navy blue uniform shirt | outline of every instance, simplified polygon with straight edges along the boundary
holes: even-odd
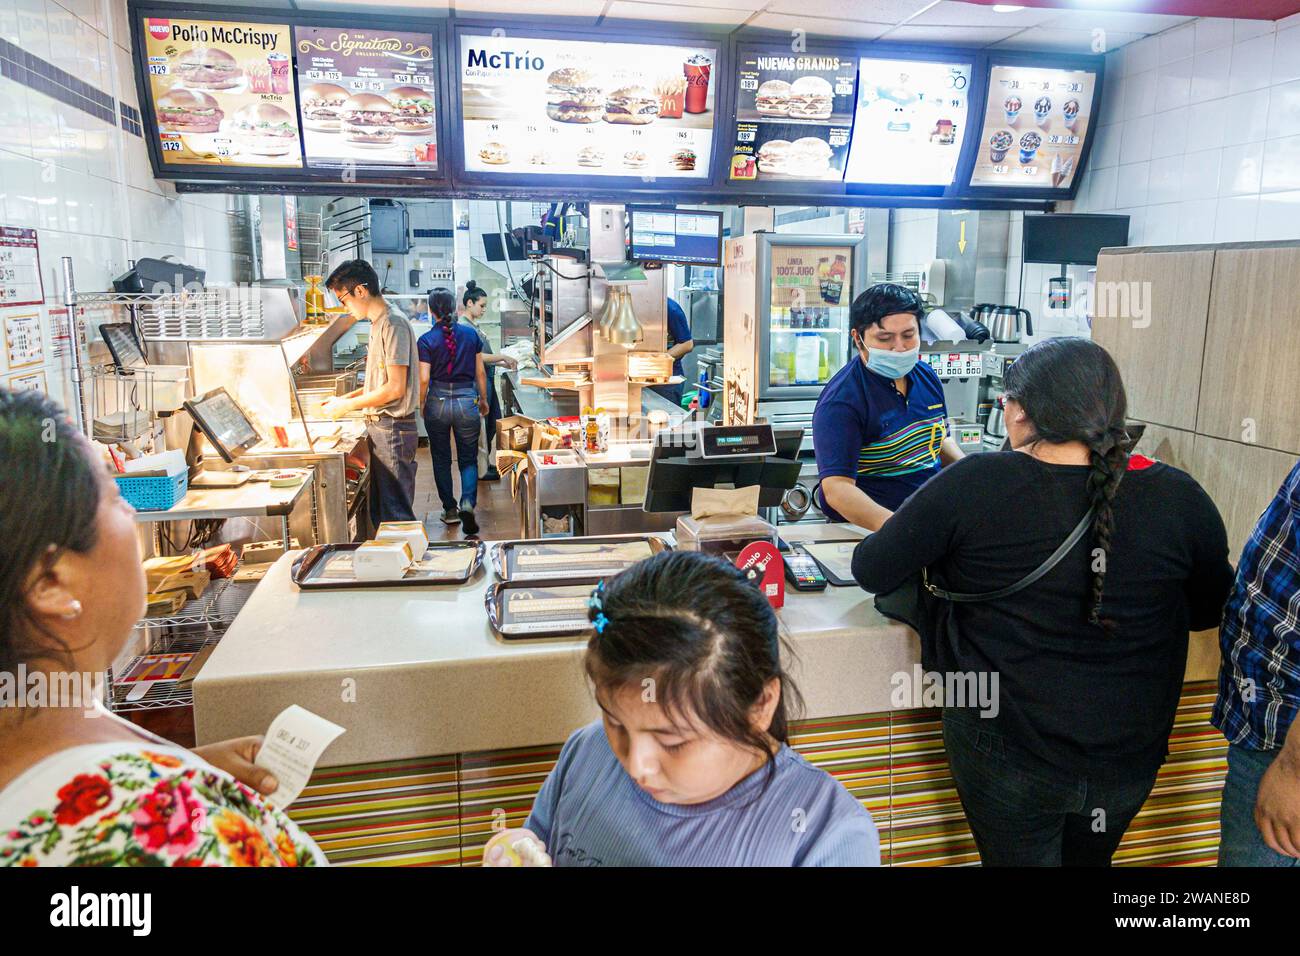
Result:
[[[448,369],[449,351],[446,344],[442,326],[435,321],[432,329],[419,337],[418,347],[420,361],[431,365],[430,384],[474,384],[476,377],[476,358],[482,350],[482,342],[477,331],[466,323],[458,321],[452,326],[456,350],[449,373]]]

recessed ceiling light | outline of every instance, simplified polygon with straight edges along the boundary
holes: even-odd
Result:
[[[1021,11],[1025,8],[1021,5],[999,4],[992,5],[992,10],[997,13],[1012,13]]]

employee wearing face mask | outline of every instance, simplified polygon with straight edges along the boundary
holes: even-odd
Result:
[[[851,337],[859,358],[848,362],[823,389],[813,416],[814,449],[819,473],[818,504],[831,520],[849,522],[873,531],[879,529],[908,496],[942,468],[964,456],[948,433],[946,408],[941,382],[929,365],[918,361],[924,310],[919,295],[902,286],[884,282],[867,289],[854,301],[850,315]]]

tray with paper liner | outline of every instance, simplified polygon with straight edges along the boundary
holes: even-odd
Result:
[[[400,577],[381,580],[358,580],[352,568],[352,554],[361,547],[360,543],[340,543],[317,545],[307,549],[294,561],[291,573],[292,582],[301,589],[310,590],[449,585],[465,585],[475,574],[481,565],[485,548],[480,541],[432,542],[423,555]]]

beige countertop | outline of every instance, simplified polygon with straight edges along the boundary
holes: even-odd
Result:
[[[560,639],[504,642],[487,624],[483,600],[493,572],[485,567],[466,586],[315,591],[300,591],[289,580],[294,551],[272,566],[194,682],[194,713],[198,744],[265,731],[275,714],[296,703],[346,728],[322,761],[329,765],[557,743],[598,714],[580,666],[585,640]],[[788,589],[780,620],[796,656],[789,668],[804,698],[806,719],[899,709],[890,700],[892,676],[919,663],[919,641],[910,630],[880,617],[869,594],[855,588],[832,588],[807,594]],[[1217,673],[1218,652],[1212,633],[1194,636],[1188,680],[1208,679]],[[862,533],[849,526],[811,525],[804,528],[782,527],[781,534],[789,541],[847,538]]]

